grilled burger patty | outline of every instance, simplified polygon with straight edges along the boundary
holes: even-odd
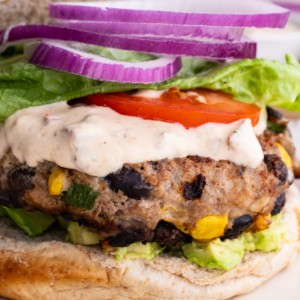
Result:
[[[192,230],[198,220],[207,216],[228,216],[228,221],[223,238],[234,238],[251,225],[257,216],[278,213],[285,203],[285,193],[288,186],[288,169],[282,160],[276,143],[282,143],[288,150],[290,155],[294,157],[294,149],[288,133],[274,134],[266,130],[259,138],[264,152],[264,160],[257,169],[237,165],[229,161],[217,161],[207,158],[192,156],[184,158],[170,159],[132,164],[126,164],[119,170],[104,177],[93,177],[74,170],[63,169],[50,162],[43,162],[33,169],[21,163],[9,151],[1,161],[0,194],[0,205],[17,208],[21,207],[30,210],[38,210],[57,215],[97,228],[101,237],[106,238],[112,246],[125,246],[137,241],[158,241],[168,245],[174,245],[182,240],[187,240],[191,237],[184,233]],[[49,195],[49,178],[53,172],[58,172],[63,178],[63,189],[59,195]],[[93,198],[89,208],[78,203],[69,202],[70,190],[75,198],[83,193],[86,198],[86,193]],[[80,190],[86,187],[90,190]]]

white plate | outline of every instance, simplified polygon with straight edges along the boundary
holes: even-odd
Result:
[[[270,280],[252,292],[246,295],[234,298],[237,300],[296,300],[300,300],[300,253],[295,261],[286,269]]]

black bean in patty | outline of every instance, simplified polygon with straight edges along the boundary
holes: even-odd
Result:
[[[127,196],[130,198],[136,199],[138,200],[143,198],[145,199],[149,197],[152,189],[152,186],[144,181],[141,174],[132,168],[123,167],[120,171],[108,175],[104,178],[108,181],[110,187],[114,192],[118,192],[120,190]]]
[[[226,231],[222,237],[221,236],[221,240],[229,239],[233,239],[238,237],[241,233],[253,223],[251,216],[247,215],[243,215],[243,216],[236,218],[233,223],[232,228],[226,230]]]
[[[22,196],[18,190],[13,190],[5,189],[0,191],[0,206],[5,206],[11,208],[23,208],[24,206],[24,204],[22,200]]]
[[[131,228],[116,235],[108,238],[109,245],[115,247],[125,247],[133,243],[138,242],[146,242],[152,240],[153,234],[153,232],[144,228],[139,227],[141,228]]]
[[[282,193],[276,200],[275,204],[272,211],[271,210],[271,214],[272,216],[277,214],[280,213],[284,206],[286,202],[286,197],[285,193]]]
[[[184,184],[184,188],[183,195],[185,199],[190,200],[201,198],[203,191],[204,188],[206,184],[206,177],[202,175],[200,173],[192,183],[187,182]]]
[[[13,168],[8,172],[7,177],[7,184],[10,189],[14,190],[16,189],[20,191],[24,191],[28,189],[33,189],[34,187],[32,180],[36,173],[34,168],[26,167],[28,168],[22,167],[16,167],[18,168]]]
[[[272,154],[268,154],[264,156],[264,161],[269,171],[273,173],[280,181],[280,183],[285,184],[288,178],[288,170],[286,166],[282,160],[278,155]]]
[[[191,242],[191,236],[185,234],[179,230],[172,224],[168,222],[161,220],[157,225],[155,229],[154,234],[153,242],[157,242],[169,247],[179,246],[182,242],[188,243]]]

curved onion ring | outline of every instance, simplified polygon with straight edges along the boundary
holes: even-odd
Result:
[[[194,39],[197,38],[208,38],[212,39],[232,41],[236,40],[237,41],[241,39],[244,29],[239,27],[231,27],[221,26],[223,27],[200,25],[187,25],[152,23],[117,22],[99,21],[87,21],[69,20],[55,19],[50,22],[51,25],[55,25],[67,28],[79,29],[80,30],[105,34],[125,35],[145,37],[159,37],[182,38]]]
[[[289,14],[289,10],[271,3],[252,0],[251,1],[231,0],[211,0],[207,1],[193,0],[174,0],[170,1],[144,0],[130,0],[128,1],[107,1],[101,2],[69,3],[54,3],[50,4],[50,16],[53,18],[75,20],[112,21],[154,23],[190,25],[236,26],[239,27],[284,27],[287,22]]]
[[[98,80],[109,81],[113,81],[125,83],[147,83],[160,82],[168,79],[174,76],[181,69],[181,59],[174,57],[161,57],[154,60],[134,63],[130,62],[117,61],[96,55],[77,50],[65,44],[57,42],[38,42],[29,44],[25,46],[25,53],[29,58],[30,63],[40,66],[79,75]]]
[[[182,55],[199,57],[224,59],[231,58],[254,58],[256,54],[256,43],[252,41],[224,42],[218,41],[198,41],[179,39],[172,39],[161,37],[138,37],[129,37],[100,34],[92,32],[87,32],[74,29],[65,28],[46,25],[20,25],[10,28],[2,33],[2,43],[13,42],[31,39],[48,39],[82,43],[126,50],[130,50],[158,54],[181,56]]]

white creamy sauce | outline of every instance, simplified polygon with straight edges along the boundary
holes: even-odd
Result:
[[[266,130],[267,126],[267,112],[265,107],[263,107],[262,109],[261,107],[260,115],[258,123],[254,126],[254,132],[257,136],[261,134]]]
[[[33,167],[43,161],[51,161],[62,167],[73,169],[95,176],[104,176],[121,168],[124,163],[136,163],[151,160],[157,160],[168,158],[184,157],[188,155],[197,155],[211,158],[215,160],[229,160],[237,164],[255,168],[260,164],[263,158],[263,152],[255,134],[249,119],[242,120],[227,124],[209,123],[195,128],[187,129],[181,125],[157,121],[144,120],[140,118],[121,115],[109,108],[92,106],[70,107],[65,103],[57,103],[55,104],[28,108],[19,111],[10,117],[0,130],[1,140],[6,138],[7,144],[0,149],[2,155],[7,151],[8,145],[19,160]]]
[[[187,96],[194,97],[192,98],[196,100],[200,103],[205,103],[203,104],[207,103],[207,99],[203,96],[197,93],[192,91],[188,91],[187,93],[186,91]]]
[[[168,90],[152,90],[142,89],[140,90],[139,90],[131,96],[141,97],[152,98],[160,98],[162,94],[166,92]]]

